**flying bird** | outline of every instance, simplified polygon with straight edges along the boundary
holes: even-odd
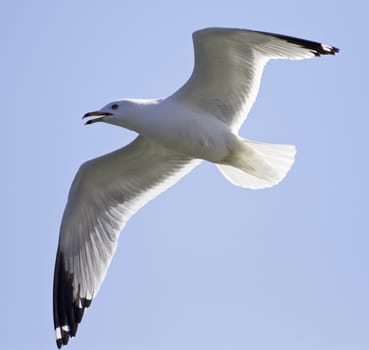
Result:
[[[75,336],[84,312],[98,292],[106,274],[117,246],[120,233],[131,216],[152,199],[176,183],[204,160],[215,163],[225,178],[235,185],[246,188],[257,189],[274,186],[284,178],[294,162],[295,147],[291,145],[262,143],[245,139],[238,135],[238,131],[256,99],[264,66],[271,59],[303,59],[327,54],[334,55],[340,51],[337,47],[283,35],[242,29],[208,28],[193,33],[194,54],[195,59],[193,72],[188,81],[178,90],[167,98],[147,100],[125,99],[109,103],[100,110],[85,114],[82,118],[90,118],[85,124],[103,122],[132,130],[139,135],[132,143],[120,149],[82,164],[73,181],[62,220],[54,273],[53,302],[54,324],[58,349],[68,343],[69,338]]]

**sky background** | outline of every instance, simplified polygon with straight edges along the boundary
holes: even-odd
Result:
[[[224,179],[214,165],[205,163],[136,214],[122,233],[118,250],[99,294],[85,314],[76,336],[65,349],[190,350],[341,350],[363,350],[369,348],[369,330],[368,119],[368,3],[364,1],[169,1],[2,1],[0,5],[1,184],[3,193],[0,210],[3,226],[0,242],[1,290],[0,349],[56,349],[52,317],[52,281],[59,226],[71,182],[80,164],[129,143],[135,136],[132,132],[109,125],[84,126],[80,118],[86,112],[98,109],[119,97],[146,98],[168,96],[190,76],[193,63],[191,32],[209,26],[237,27],[276,32],[323,42],[342,48],[339,56],[300,61],[272,61],[265,69],[258,99],[240,133],[243,137],[266,142],[296,144],[298,152],[294,168],[280,185],[271,189],[254,191],[237,188]]]

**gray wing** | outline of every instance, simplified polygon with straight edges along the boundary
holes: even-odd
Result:
[[[264,67],[269,59],[301,59],[328,54],[335,54],[339,51],[337,48],[315,42],[277,34],[238,29],[209,28],[192,33],[193,37],[195,61],[193,72],[189,80],[175,93],[169,98],[193,105],[213,115],[223,121],[233,129],[237,131],[245,119],[255,100],[257,95]]]
[[[136,140],[122,149],[84,163],[77,173],[71,188],[62,221],[56,260],[54,276],[54,322],[58,347],[67,344],[69,337],[76,334],[78,324],[82,318],[84,309],[89,306],[98,291],[107,271],[116,248],[120,232],[131,216],[139,209],[156,196],[167,189],[195,167],[201,161],[192,159],[176,153],[171,152],[140,136]]]

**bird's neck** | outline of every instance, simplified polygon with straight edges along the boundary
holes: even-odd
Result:
[[[149,125],[155,122],[155,117],[157,108],[160,103],[160,99],[146,99],[148,100],[131,99],[125,108],[124,116],[118,125],[137,132],[141,134]]]

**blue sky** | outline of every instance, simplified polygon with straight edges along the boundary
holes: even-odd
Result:
[[[1,294],[0,349],[55,349],[52,319],[52,281],[59,226],[67,195],[73,176],[82,162],[120,147],[133,139],[134,133],[108,125],[83,126],[81,115],[120,97],[152,98],[169,95],[185,81],[191,72],[193,61],[191,34],[196,29],[212,26],[249,28],[286,34],[324,42],[342,48],[339,56],[301,61],[273,61],[266,67],[259,96],[240,133],[243,137],[267,142],[296,144],[298,150],[296,163],[284,182],[272,189],[255,191],[238,188],[228,183],[212,164],[204,164],[134,216],[122,234],[117,252],[100,293],[86,313],[77,335],[66,349],[189,350],[223,350],[227,349],[278,350],[343,349],[360,350],[369,348],[368,165],[368,86],[367,4],[363,1],[344,2],[330,1],[185,1],[128,2],[108,0],[104,1],[2,1],[0,6],[2,126],[0,144],[2,151],[1,181],[5,198],[0,203],[3,232],[0,238]]]

